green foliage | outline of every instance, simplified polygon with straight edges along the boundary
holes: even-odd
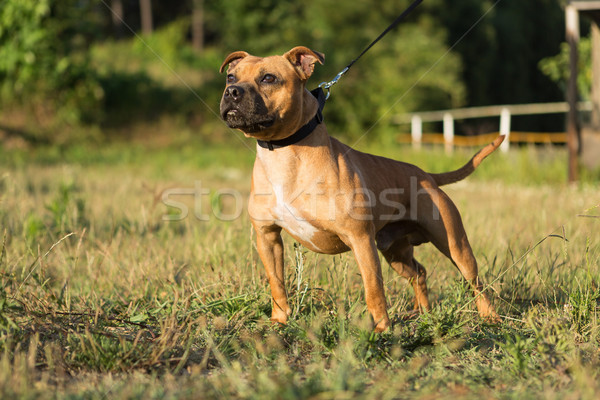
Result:
[[[532,351],[535,340],[534,338],[526,338],[518,334],[513,335],[505,334],[505,342],[500,344],[502,348],[507,354],[509,363],[514,373],[518,375],[522,374],[530,368],[529,362],[531,358]]]
[[[43,19],[49,15],[50,9],[48,0],[40,1],[3,1],[0,11],[0,72],[2,79],[2,94],[4,98],[11,94],[21,92],[39,78],[38,57],[38,50],[46,46],[44,42],[47,33],[42,24]]]
[[[104,94],[102,103],[103,117],[99,122],[104,129],[106,137],[129,138],[133,131],[122,127],[134,128],[137,124],[143,126],[143,138],[150,138],[154,132],[147,133],[149,126],[162,122],[165,118],[168,122],[168,130],[186,130],[186,135],[162,130],[155,133],[162,136],[170,136],[173,141],[184,142],[189,141],[191,136],[196,137],[205,132],[205,135],[217,136],[223,132],[223,126],[214,113],[218,106],[218,97],[221,90],[221,82],[216,80],[221,55],[216,56],[211,49],[199,55],[186,41],[189,19],[180,19],[154,31],[151,35],[114,42],[110,41],[94,45],[90,51],[90,56]]]
[[[170,23],[161,29],[143,37],[143,40],[133,40],[133,49],[138,55],[151,60],[158,57],[170,66],[176,67],[180,64],[182,60],[194,58],[194,54],[190,46],[186,41],[186,37],[190,27],[190,22],[189,18],[183,18]]]
[[[181,142],[197,135],[212,140],[222,140],[229,133],[220,121],[217,111],[223,80],[217,73],[218,66],[227,52],[243,49],[257,55],[279,54],[297,45],[306,45],[326,54],[326,64],[318,67],[308,85],[312,88],[334,76],[355,57],[409,4],[409,0],[391,3],[355,2],[340,3],[332,0],[276,1],[227,0],[216,2],[203,2],[205,44],[201,53],[190,46],[191,2],[174,6],[158,0],[153,1],[156,31],[142,37],[128,31],[125,38],[118,41],[106,40],[112,20],[104,2],[68,0],[19,1],[7,0],[0,5],[0,99],[4,112],[0,118],[19,129],[14,132],[28,140],[62,143],[76,139],[149,137],[135,131],[146,131],[148,124],[169,126],[159,134]],[[333,95],[327,106],[326,118],[333,133],[349,138],[394,136],[388,122],[391,115],[410,111],[440,109],[467,105],[551,101],[563,97],[558,87],[538,70],[538,60],[556,53],[561,40],[562,10],[556,0],[534,0],[523,3],[468,0],[449,6],[441,0],[433,0],[424,3],[362,58],[333,90]],[[514,123],[521,129],[551,129],[561,123],[559,118],[543,116],[521,127],[526,118]],[[135,7],[126,8],[126,22],[136,30],[136,21],[130,15]],[[169,133],[173,128],[189,131],[184,136]]]
[[[87,52],[87,42],[82,25],[86,23],[83,19],[91,6],[90,2],[46,0],[5,0],[0,5],[0,104],[7,108],[23,105],[36,117],[38,125],[49,129],[70,124],[78,124],[88,121],[96,121],[99,116],[99,105],[103,95],[102,90],[89,67]],[[65,137],[54,137],[55,141],[65,140]]]
[[[55,199],[45,206],[50,213],[50,225],[53,231],[58,234],[62,234],[71,232],[81,226],[85,227],[87,224],[85,217],[85,201],[76,195],[77,188],[73,182],[67,183],[64,182],[59,185]]]
[[[570,48],[567,42],[562,42],[560,48],[560,53],[554,56],[545,58],[539,61],[539,69],[554,82],[558,84],[564,92],[570,75],[570,54]],[[580,40],[578,44],[578,70],[577,83],[579,94],[583,100],[588,100],[590,96],[592,80],[591,61],[591,39],[588,37]]]

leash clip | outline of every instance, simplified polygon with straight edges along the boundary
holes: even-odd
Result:
[[[349,69],[349,65],[342,70],[342,71],[338,73],[334,79],[328,82],[322,82],[317,86],[324,89],[327,90],[325,101],[329,98],[331,93],[330,90],[331,87],[338,82],[338,81]]]
[[[389,32],[394,28],[410,13],[420,4],[424,1],[422,0],[414,0],[410,6],[403,11],[378,37],[374,40],[353,60],[340,72],[337,75],[334,79],[328,82],[323,82],[317,87],[327,90],[325,100],[329,99],[330,93],[330,89],[333,85],[337,83],[340,78],[346,73],[355,62],[359,59],[373,46]]]

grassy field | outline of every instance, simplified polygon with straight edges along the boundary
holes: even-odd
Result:
[[[239,139],[226,147],[194,145],[165,149],[112,145],[101,148],[44,149],[35,151],[0,151],[0,398],[142,399],[161,398],[335,399],[358,398],[405,398],[596,399],[600,390],[600,278],[600,189],[590,174],[581,186],[565,186],[564,150],[514,149],[509,155],[495,154],[469,179],[446,189],[459,208],[481,269],[503,321],[491,326],[478,318],[471,298],[453,266],[429,244],[417,248],[417,257],[427,269],[433,311],[411,319],[402,318],[412,306],[412,288],[384,264],[384,276],[394,329],[384,334],[372,334],[358,269],[351,255],[327,256],[310,253],[285,236],[288,285],[293,313],[288,326],[274,326],[269,323],[270,295],[245,211],[234,218],[243,205],[232,193],[248,198],[253,153]],[[466,152],[447,158],[437,148],[414,153],[402,146],[371,147],[367,150],[412,162],[436,173],[459,165],[469,157]],[[170,207],[163,202],[165,190],[169,194]]]

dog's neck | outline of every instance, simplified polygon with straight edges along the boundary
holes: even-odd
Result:
[[[323,122],[323,117],[322,110],[325,104],[326,98],[321,88],[317,88],[304,98],[304,109],[311,110],[306,114],[313,115],[308,121],[292,134],[283,139],[275,140],[257,140],[258,146],[267,149],[271,151],[296,144],[303,141],[307,137],[312,134],[315,129]]]

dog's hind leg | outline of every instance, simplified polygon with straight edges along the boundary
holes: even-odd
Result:
[[[428,298],[428,292],[426,282],[426,269],[413,257],[413,247],[405,237],[393,243],[388,249],[382,251],[382,253],[389,264],[398,274],[408,280],[414,290],[415,299],[414,302],[414,310],[418,312],[429,310],[430,306]]]
[[[463,226],[461,217],[455,205],[444,192],[436,188],[431,188],[426,191],[430,193],[430,202],[419,201],[419,223],[425,229],[427,238],[445,255],[451,260],[471,286],[475,297],[475,302],[480,316],[488,320],[496,322],[499,318],[484,291],[484,284],[478,273],[478,266]]]

